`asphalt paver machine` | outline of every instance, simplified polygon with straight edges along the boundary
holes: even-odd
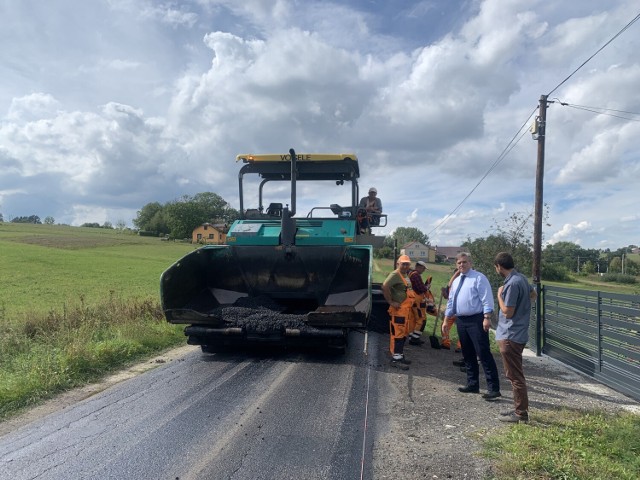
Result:
[[[371,229],[362,232],[358,222],[359,164],[355,154],[296,154],[292,148],[288,154],[264,155],[238,155],[236,161],[243,164],[239,172],[240,218],[230,226],[224,245],[206,245],[188,254],[173,264],[161,275],[161,298],[163,311],[169,323],[188,324],[185,330],[189,344],[200,345],[203,351],[212,352],[225,348],[253,344],[306,345],[322,345],[337,349],[345,349],[349,330],[365,328],[372,310],[372,279],[373,247],[382,245],[384,237],[371,234]],[[330,203],[313,207],[303,216],[295,215],[298,183],[325,181],[350,189],[350,205]],[[271,182],[287,182],[290,187],[290,203],[263,203],[264,186]],[[248,196],[257,199],[258,206],[245,208],[245,176],[258,176],[258,192]],[[372,222],[373,228],[386,226],[386,215],[381,215]]]

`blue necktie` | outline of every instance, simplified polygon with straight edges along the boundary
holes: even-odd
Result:
[[[460,281],[454,294],[452,306],[452,316],[456,316],[456,309],[457,311],[456,305],[457,297],[463,283],[467,275],[463,274],[462,273]]]

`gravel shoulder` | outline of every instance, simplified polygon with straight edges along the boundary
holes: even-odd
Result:
[[[380,366],[385,371],[389,386],[389,394],[383,408],[388,413],[389,425],[387,432],[377,440],[374,453],[374,471],[376,479],[485,479],[491,476],[491,464],[479,455],[483,438],[498,429],[511,427],[498,421],[499,412],[511,408],[513,400],[510,383],[504,376],[500,355],[494,355],[500,374],[502,397],[495,401],[484,401],[480,395],[458,393],[457,388],[466,384],[466,374],[452,364],[453,360],[461,359],[461,354],[452,351],[432,349],[427,341],[423,346],[408,346],[404,353],[412,362],[409,370],[401,372],[385,365]],[[530,405],[530,418],[535,421],[536,413],[545,410],[567,408],[584,410],[597,409],[614,412],[624,409],[640,414],[639,403],[545,356],[536,357],[534,352],[525,349],[524,369],[528,384]],[[486,391],[483,372],[480,368],[481,392]]]

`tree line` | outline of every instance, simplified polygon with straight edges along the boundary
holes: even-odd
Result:
[[[133,223],[136,228],[143,232],[151,232],[155,235],[168,235],[174,239],[190,238],[194,229],[203,223],[222,224],[230,225],[234,221],[240,217],[239,212],[231,207],[229,203],[217,194],[210,192],[203,192],[193,196],[185,195],[177,199],[163,204],[156,202],[146,204],[138,211]]]
[[[239,212],[231,207],[229,203],[217,194],[210,192],[203,192],[193,196],[185,195],[175,200],[164,203],[152,202],[145,205],[138,211],[133,223],[138,231],[157,236],[169,236],[176,239],[190,238],[194,229],[203,223],[224,224],[229,225],[239,217]],[[13,217],[9,222],[20,223],[42,224],[43,222],[38,215]],[[111,229],[115,228],[111,222],[105,222],[101,225],[96,222],[86,222],[82,227]],[[115,229],[125,229],[127,224],[123,221],[117,221]],[[45,217],[44,224],[54,224],[55,220],[51,217]],[[5,220],[0,212],[0,222]]]
[[[47,216],[42,221],[38,215],[32,215],[28,216],[21,216],[13,217],[10,221],[10,223],[35,224],[55,225],[55,220],[53,216]],[[107,221],[101,225],[96,222],[85,222],[79,227],[114,229],[122,230],[126,229],[126,223],[122,220],[117,222],[115,228],[111,222]],[[4,221],[3,215],[0,212],[0,222]]]
[[[559,242],[546,245],[542,253],[541,278],[548,281],[571,281],[571,276],[580,275],[603,274],[603,280],[630,283],[635,283],[635,276],[640,275],[640,264],[627,257],[637,246],[631,245],[613,250],[585,249],[572,242]],[[513,257],[517,270],[529,277],[533,267],[533,234],[530,214],[518,212],[510,215],[506,220],[496,221],[491,233],[485,237],[468,239],[459,246],[471,254],[475,268],[484,273],[489,279],[493,287],[497,288],[504,280],[495,273],[493,261],[497,252],[508,251]],[[385,239],[384,246],[373,253],[378,257],[393,258],[395,244],[399,252],[404,245],[416,241],[430,247],[428,235],[413,227],[399,227]]]

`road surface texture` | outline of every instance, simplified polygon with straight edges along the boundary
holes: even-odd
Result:
[[[376,346],[371,354],[364,354],[365,333],[355,332],[351,336],[352,344],[346,355],[300,352],[241,352],[207,355],[194,348],[184,356],[110,387],[79,402],[28,423],[0,437],[0,477],[14,480],[37,479],[172,479],[339,479],[372,478],[372,457],[375,422],[368,423],[368,411],[377,412],[379,373],[368,365],[380,349]]]

